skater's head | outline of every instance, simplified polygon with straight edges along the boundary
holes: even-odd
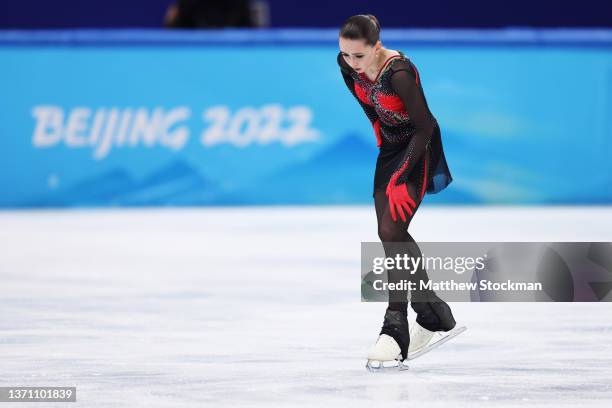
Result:
[[[380,26],[378,21],[374,15],[354,15],[347,19],[341,27],[339,35],[339,44],[340,50],[345,60],[352,68],[358,72],[362,72],[376,62],[376,57],[382,46],[380,39]]]

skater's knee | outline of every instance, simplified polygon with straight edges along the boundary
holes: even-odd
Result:
[[[395,225],[386,223],[384,223],[378,227],[378,233],[379,237],[382,242],[401,242],[405,240],[406,236],[406,232],[402,226],[400,229],[399,225]]]

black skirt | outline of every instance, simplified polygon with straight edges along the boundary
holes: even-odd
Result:
[[[414,166],[408,178],[410,182],[416,183],[419,194],[424,187],[427,194],[434,194],[439,192],[446,188],[453,180],[445,157],[441,140],[440,127],[436,124],[431,140],[427,147],[426,153],[420,158],[418,163]],[[404,159],[408,143],[400,144],[383,144],[380,149],[376,164],[376,168],[374,178],[374,195],[378,191],[385,190],[393,173],[399,168],[401,163]]]

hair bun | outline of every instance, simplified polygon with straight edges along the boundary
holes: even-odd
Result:
[[[378,20],[374,15],[369,14],[365,15],[374,23],[378,32],[380,32],[380,24]]]
[[[364,39],[367,45],[374,46],[380,39],[380,26],[376,17],[372,15],[360,14],[349,17],[340,28],[339,37],[352,40],[357,40]]]

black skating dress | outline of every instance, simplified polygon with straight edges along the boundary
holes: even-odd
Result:
[[[417,67],[400,51],[399,55],[390,57],[385,63],[374,82],[369,80],[364,73],[358,73],[351,68],[340,52],[337,58],[345,83],[363,109],[372,124],[380,150],[377,160],[374,181],[374,193],[385,188],[391,179],[397,185],[408,182],[416,183],[419,202],[425,193],[434,194],[446,188],[453,180],[447,164],[442,145],[440,129],[436,119],[429,110],[421,84]]]

